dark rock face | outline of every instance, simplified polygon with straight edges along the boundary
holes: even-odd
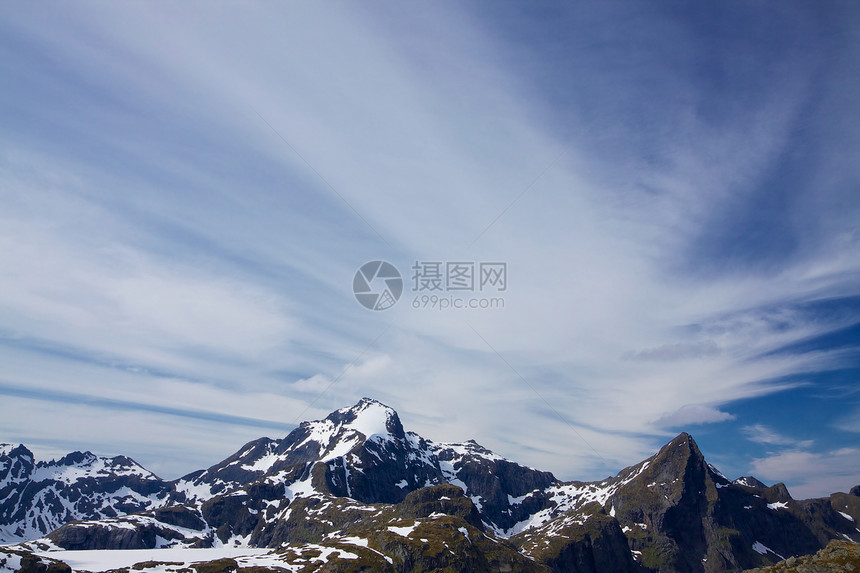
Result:
[[[567,521],[540,534],[532,540],[533,550],[529,553],[555,571],[573,571],[585,573],[601,573],[607,571],[622,573],[631,573],[642,570],[634,560],[626,538],[616,520],[602,513],[596,513],[580,521]],[[538,540],[543,541],[543,546],[534,542]]]
[[[218,538],[223,542],[227,542],[229,538],[235,535],[244,536],[251,534],[254,530],[259,520],[259,514],[249,507],[247,495],[219,496],[204,502],[201,508],[202,515],[205,522],[215,526]]]
[[[481,516],[477,508],[459,487],[447,484],[442,485],[424,488],[411,492],[398,506],[399,515],[404,518],[427,518],[436,513],[444,514],[459,518],[483,533],[484,529]]]
[[[130,529],[100,526],[84,526],[74,523],[70,523],[49,534],[48,538],[60,547],[72,550],[113,549],[150,549],[155,547],[156,543],[157,532],[151,527],[142,526],[135,529]]]
[[[268,438],[260,438],[244,445],[238,452],[206,470],[200,470],[187,475],[177,480],[177,483],[198,487],[202,485],[210,485],[210,495],[216,495],[226,493],[233,490],[237,487],[253,482],[260,478],[264,472],[260,470],[253,469],[255,462],[272,453],[278,442]],[[179,502],[191,501],[181,488],[179,494],[175,493],[173,499]]]
[[[842,493],[836,493],[831,495],[830,500],[830,505],[833,510],[836,511],[843,524],[847,523],[852,524],[855,528],[860,527],[860,500],[860,496]]]
[[[499,530],[507,530],[536,512],[546,507],[546,501],[539,496],[531,496],[525,503],[511,504],[510,499],[523,497],[537,490],[543,490],[559,481],[549,472],[543,472],[529,468],[499,457],[472,440],[463,444],[447,445],[437,445],[433,450],[443,467],[446,475],[446,481],[460,485],[476,503],[480,504],[483,519]]]
[[[618,521],[630,527],[643,522],[647,527],[639,527],[645,534],[643,541],[631,544],[633,549],[642,551],[645,566],[653,566],[651,553],[660,553],[660,561],[666,562],[675,570],[691,570],[700,565],[706,555],[708,547],[706,528],[701,516],[707,515],[716,499],[715,485],[703,457],[689,435],[683,434],[663,448],[639,473],[635,479],[621,486],[611,499]]]
[[[708,466],[695,443],[688,434],[681,434],[652,458],[636,467],[637,476],[617,489],[608,504],[625,530],[632,550],[641,552],[640,564],[657,571],[734,571],[779,561],[781,557],[815,552],[830,540],[849,533],[828,500],[794,501],[783,483],[763,488],[732,484]]]
[[[50,534],[47,538],[63,549],[78,550],[109,549],[151,549],[156,547],[158,532],[154,527],[145,525],[132,529],[121,528],[97,525],[82,526],[74,522],[63,526]]]
[[[81,522],[75,521],[66,524],[49,534],[46,538],[61,548],[71,550],[136,549],[151,549],[179,544],[191,547],[210,547],[214,539],[211,529],[198,512],[190,508],[179,506],[171,506],[164,508],[105,520]]]
[[[346,455],[327,462],[326,467],[326,480],[327,490],[334,495],[351,498],[369,503],[396,503],[403,500],[408,492],[428,484],[443,483],[443,477],[437,463],[411,441],[405,437],[385,440],[371,440],[357,446]]]
[[[200,514],[186,507],[179,505],[174,505],[150,511],[155,521],[160,523],[198,531],[202,531],[206,529],[207,524]]]

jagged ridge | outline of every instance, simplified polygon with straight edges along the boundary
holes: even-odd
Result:
[[[140,490],[152,489],[146,506],[105,516],[105,507],[90,521],[65,524],[39,543],[79,549],[235,545],[276,546],[301,542],[325,543],[358,535],[383,555],[388,545],[371,531],[389,519],[409,514],[414,526],[447,532],[452,518],[503,545],[492,559],[485,554],[473,563],[503,562],[537,570],[609,571],[731,571],[774,563],[783,557],[816,551],[836,537],[860,539],[855,520],[860,518],[860,490],[820,500],[794,501],[782,483],[769,487],[749,476],[732,482],[707,463],[691,436],[682,433],[650,458],[600,482],[560,482],[551,473],[530,469],[495,454],[472,441],[459,444],[436,444],[405,430],[396,411],[367,397],[354,406],[335,411],[321,421],[305,422],[280,441],[264,438],[249,443],[223,462],[166,484],[127,458],[97,458],[91,454],[79,454],[39,466],[24,447],[0,449],[0,484],[14,492],[31,490],[36,467],[76,468],[85,481],[99,478],[137,479]],[[430,510],[408,514],[418,498]],[[80,480],[66,479],[64,484],[73,489]],[[308,527],[307,522],[331,525]]]

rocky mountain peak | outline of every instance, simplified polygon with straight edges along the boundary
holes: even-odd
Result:
[[[714,469],[709,466],[695,441],[690,434],[683,432],[660,449],[658,453],[647,461],[647,467],[642,468],[643,476],[648,476],[652,482],[665,483],[671,483],[676,482],[678,478],[684,481],[694,477],[701,481],[707,476],[725,478]]]
[[[9,464],[13,462],[20,462],[32,464],[36,461],[32,452],[22,444],[15,445],[6,443],[4,443],[0,445],[0,472],[3,471],[4,464]]]
[[[303,422],[281,442],[276,452],[280,455],[289,455],[292,461],[327,461],[344,456],[354,450],[396,443],[403,443],[407,438],[399,418],[395,410],[376,400],[363,398],[353,406],[336,410],[321,420]]]
[[[386,437],[390,436],[401,439],[405,436],[402,424],[396,411],[392,408],[374,399],[364,397],[353,406],[340,409],[330,414],[324,419],[333,423],[336,428],[340,428],[358,431],[368,440],[375,436]]]
[[[0,443],[0,457],[5,456],[13,457],[25,453],[31,457],[34,455],[22,444],[17,445],[9,443]]]
[[[746,487],[763,489],[768,487],[767,485],[753,476],[743,476],[736,479],[731,483],[738,485]]]
[[[692,455],[701,455],[697,444],[691,435],[686,432],[682,432],[674,438],[664,446],[663,446],[658,454],[673,448],[680,448],[685,449]]]
[[[98,456],[89,451],[76,451],[68,454],[56,461],[53,465],[60,466],[87,466],[91,465],[98,460]]]
[[[498,460],[503,458],[474,440],[471,439],[461,443],[439,444],[437,447],[440,452],[447,450],[459,453],[461,455],[470,455],[490,459]],[[440,453],[441,458],[444,453]]]
[[[33,453],[23,445],[4,444],[0,444],[0,490],[2,490],[8,485],[19,481],[28,478],[32,471],[35,465],[35,461]]]
[[[216,495],[223,495],[265,477],[267,483],[288,485],[308,478],[315,464],[324,464],[325,468],[317,481],[309,482],[308,487],[368,501],[400,500],[406,492],[405,484],[424,484],[428,479],[437,482],[438,468],[420,451],[422,447],[420,439],[408,437],[395,410],[372,398],[363,398],[354,405],[334,411],[323,419],[303,422],[281,441],[262,438],[248,443],[236,454],[202,472],[195,472],[176,481],[177,499],[200,503]],[[392,474],[404,474],[393,480],[376,476],[375,472],[387,473],[381,467],[396,464],[400,469]],[[431,467],[415,472],[416,459]],[[360,482],[375,481],[380,483],[364,486]]]

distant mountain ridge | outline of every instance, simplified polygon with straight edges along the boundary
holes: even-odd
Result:
[[[0,444],[0,542],[38,538],[72,520],[106,518],[151,509],[165,504],[174,488],[129,458],[121,456],[111,458],[99,457],[89,452],[73,452],[57,460],[36,462],[32,452],[22,445]]]
[[[0,534],[5,542],[24,542],[23,548],[110,549],[231,546],[290,547],[298,555],[308,543],[336,549],[350,543],[374,550],[361,557],[384,570],[451,568],[463,570],[582,571],[735,571],[777,563],[784,557],[812,554],[833,539],[860,541],[860,488],[821,499],[794,501],[782,483],[768,487],[750,475],[730,481],[707,463],[691,436],[683,432],[653,456],[600,482],[562,482],[550,474],[502,458],[473,441],[455,444],[435,443],[405,430],[395,410],[366,397],[352,407],[339,409],[322,420],[304,422],[283,439],[260,438],[245,445],[224,461],[167,483],[127,458],[99,458],[89,453],[75,453],[55,462],[37,462],[24,446],[0,445]],[[435,550],[435,539],[445,548],[460,547],[463,552]],[[339,570],[334,556],[327,570]]]

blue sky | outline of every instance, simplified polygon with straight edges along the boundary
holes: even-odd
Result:
[[[349,3],[41,3],[16,6],[0,15],[0,410],[0,441],[25,443],[46,458],[74,449],[129,455],[168,479],[210,465],[259,435],[282,436],[294,425],[371,395],[398,409],[406,426],[436,441],[475,439],[505,456],[570,479],[599,479],[647,456],[682,430],[692,433],[710,460],[732,477],[752,473],[768,482],[784,480],[796,497],[816,496],[860,484],[860,227],[859,104],[860,12],[853,2],[779,2],[708,4],[661,2],[371,4],[358,9]],[[415,261],[507,262],[504,309],[414,309],[410,270]],[[356,268],[380,258],[396,265],[405,278],[404,296],[392,309],[372,313],[357,303],[351,289]]]

